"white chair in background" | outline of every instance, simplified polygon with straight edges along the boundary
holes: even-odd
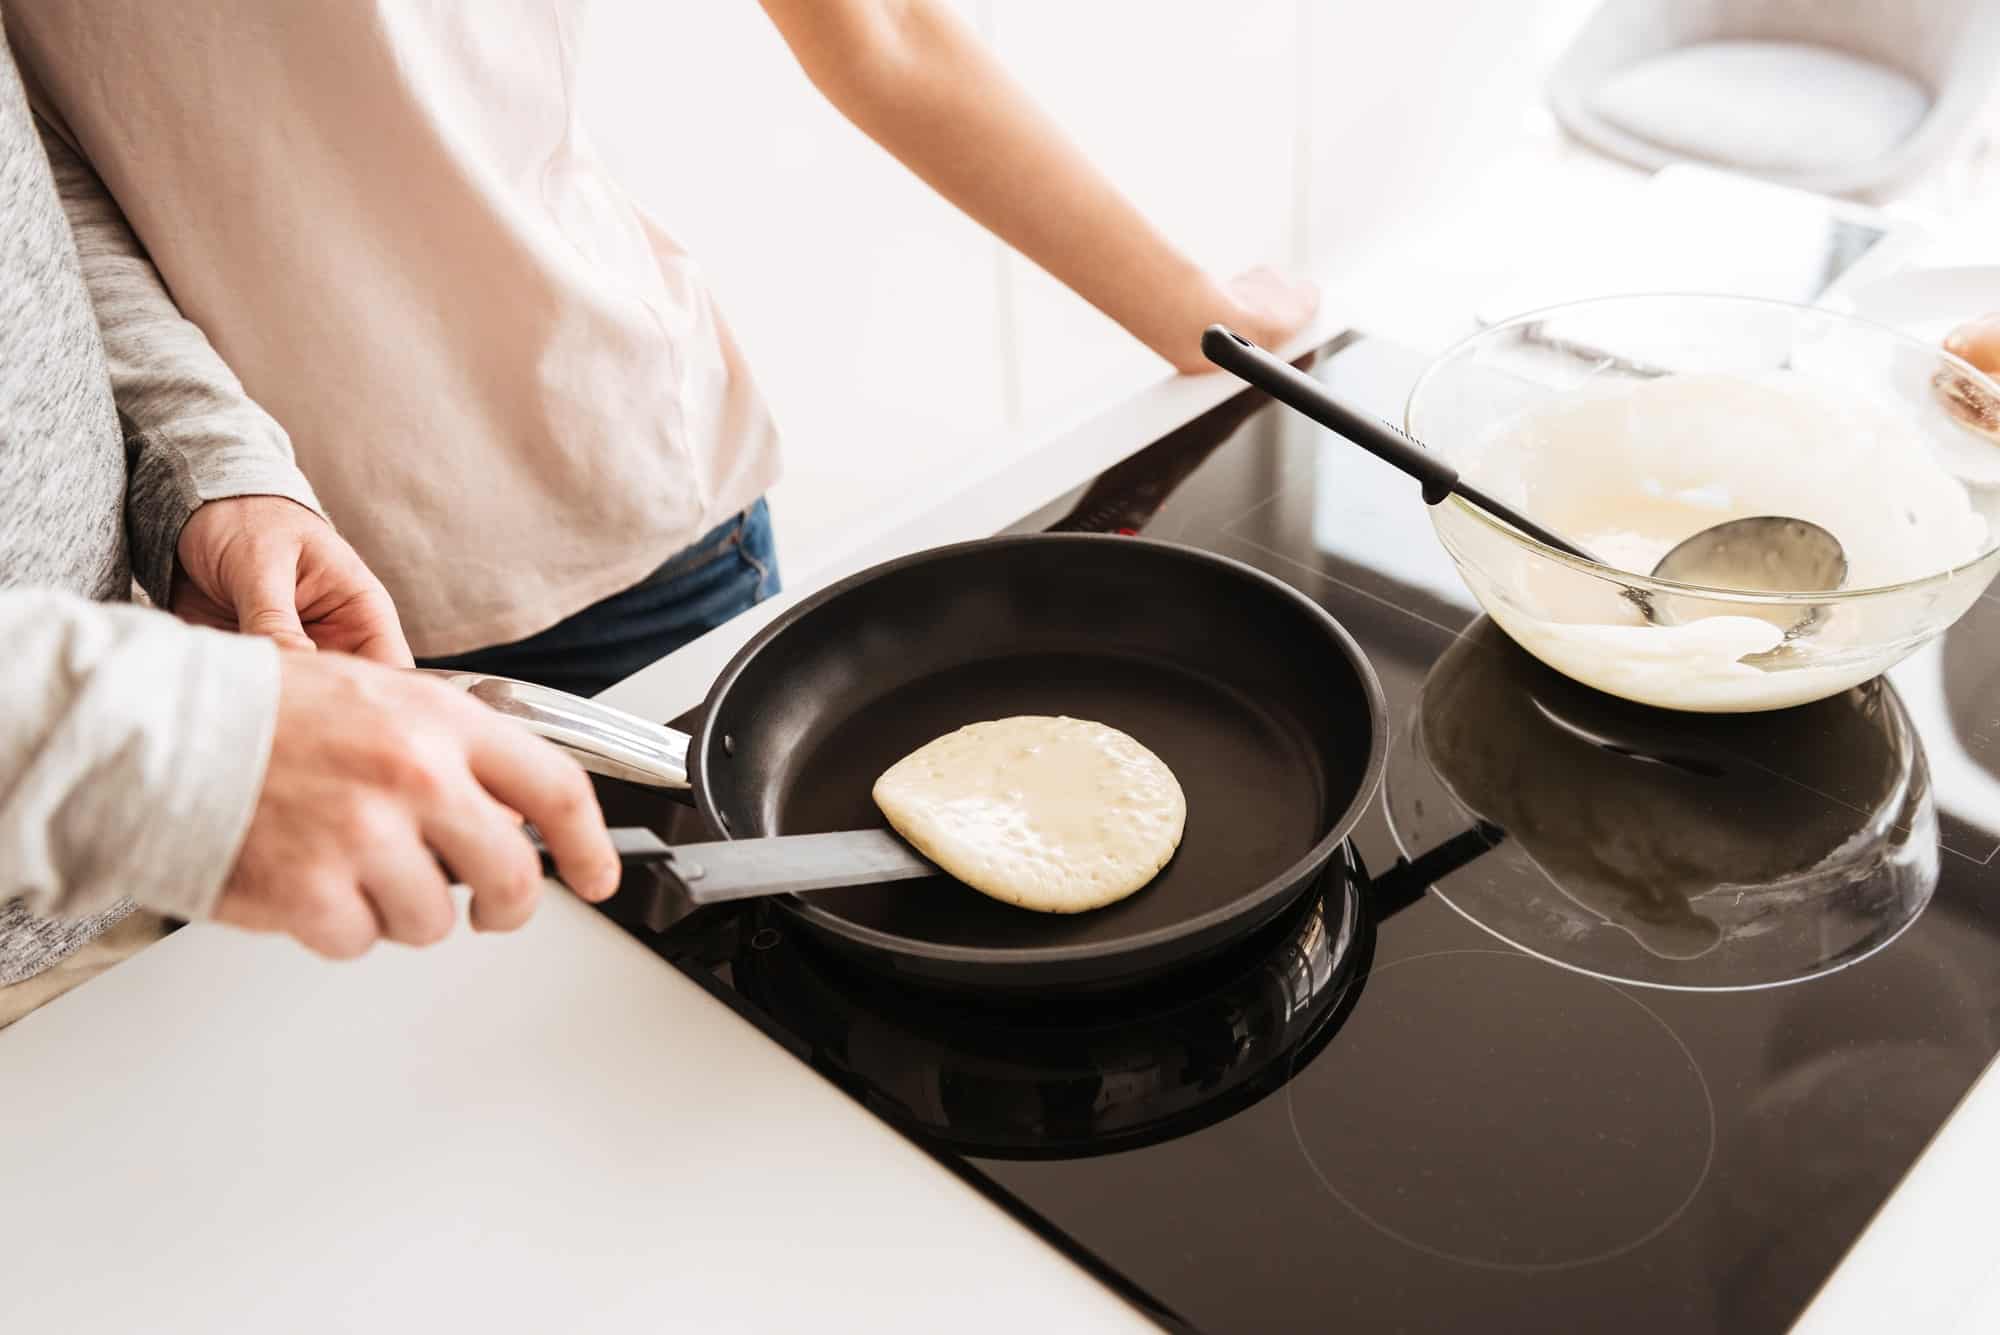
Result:
[[[1879,198],[1945,153],[1985,104],[2000,68],[2000,0],[1608,0],[1591,16],[1557,64],[1549,89],[1554,112],[1571,135],[1601,152],[1650,171],[1675,162],[1702,162],[1825,194]]]

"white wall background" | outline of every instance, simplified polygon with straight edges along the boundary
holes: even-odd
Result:
[[[918,477],[965,470],[1164,374],[1166,368],[1107,321],[951,209],[836,115],[807,83],[754,0],[601,0],[584,82],[598,148],[632,190],[702,261],[787,433],[787,477],[776,494],[785,560],[796,565],[838,545],[844,528]],[[1499,149],[1539,99],[1540,71],[1591,0],[1397,0],[956,0],[1009,66],[1123,190],[1199,261],[1227,273],[1268,260],[1316,274],[1346,268],[1433,204],[1441,185]]]

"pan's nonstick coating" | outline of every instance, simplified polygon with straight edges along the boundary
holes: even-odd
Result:
[[[827,831],[883,824],[869,796],[874,777],[916,746],[968,722],[1020,714],[1063,714],[1102,722],[1133,737],[1161,758],[1179,779],[1188,802],[1188,823],[1179,849],[1164,871],[1140,892],[1108,907],[1077,915],[1047,915],[1003,904],[944,878],[924,886],[866,887],[815,895],[817,906],[887,933],[940,944],[971,946],[1048,945],[1111,941],[1177,923],[1231,903],[1246,889],[1282,874],[1317,842],[1326,825],[1324,778],[1316,756],[1278,719],[1218,683],[1143,660],[1075,655],[1047,655],[986,661],[940,672],[905,686],[853,714],[821,742],[777,796],[777,826],[786,831]]]
[[[1165,544],[1078,534],[980,542],[923,554],[827,590],[755,640],[719,679],[693,757],[703,812],[733,836],[827,831],[884,824],[869,795],[876,776],[911,750],[965,723],[1028,712],[1098,720],[1131,735],[1170,765],[1188,797],[1188,825],[1177,856],[1154,882],[1124,902],[1083,915],[1044,915],[998,903],[947,880],[822,893],[789,904],[820,933],[898,968],[971,985],[1087,984],[1121,978],[1210,952],[1265,922],[1310,882],[1350,827],[1379,776],[1384,742],[1380,690],[1357,648],[1321,609],[1291,589],[1235,562]]]

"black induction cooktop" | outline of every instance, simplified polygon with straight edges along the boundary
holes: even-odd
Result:
[[[1165,1327],[1205,1331],[1770,1332],[1787,1328],[2000,1047],[2000,601],[1984,599],[1949,636],[1880,681],[1802,710],[1726,719],[1666,714],[1599,696],[1540,667],[1483,620],[1429,530],[1413,484],[1316,428],[1246,392],[1016,526],[1135,532],[1225,553],[1282,578],[1321,602],[1360,640],[1384,682],[1393,725],[1384,790],[1347,851],[1351,867],[1229,956],[1135,996],[1023,1009],[924,994],[824,955],[766,906],[660,936],[644,929],[639,895],[612,900],[612,915],[871,1110],[1094,1270]],[[1346,335],[1313,355],[1313,373],[1394,421],[1420,361],[1391,345]],[[652,795],[605,785],[611,816],[693,839],[692,823]]]

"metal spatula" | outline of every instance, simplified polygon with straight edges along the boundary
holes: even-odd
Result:
[[[613,828],[611,835],[623,863],[660,872],[683,891],[691,908],[745,899],[939,876],[944,873],[889,829],[763,837],[670,846],[646,828]],[[544,852],[544,869],[553,867]]]

